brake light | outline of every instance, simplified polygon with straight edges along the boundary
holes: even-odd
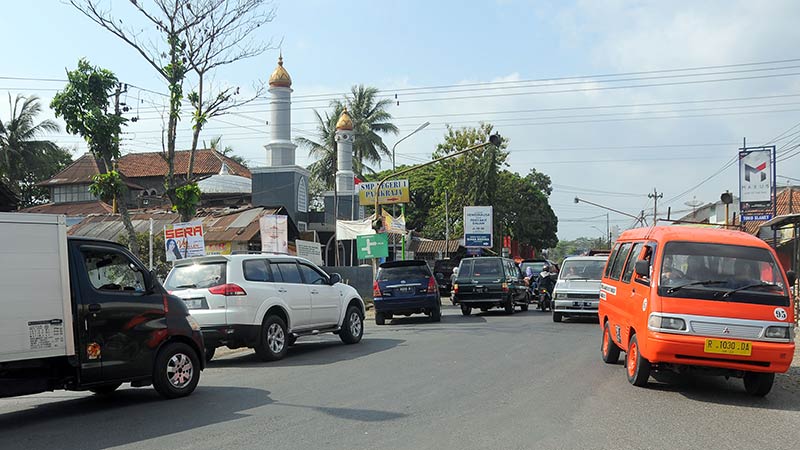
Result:
[[[235,296],[242,296],[247,295],[243,288],[233,283],[216,286],[209,288],[209,292],[214,295]]]
[[[502,290],[504,292],[509,292],[509,290],[508,283],[505,283],[505,282],[501,284]]]
[[[430,279],[429,277],[429,282],[427,288],[427,293],[431,294],[432,293],[436,293],[438,289],[434,278],[432,276]]]
[[[379,285],[376,280],[375,282],[374,280],[373,289],[373,297],[382,297],[382,296]]]

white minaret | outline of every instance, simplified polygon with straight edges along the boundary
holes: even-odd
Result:
[[[270,141],[265,147],[267,151],[267,167],[295,166],[295,152],[296,146],[291,140],[291,87],[291,78],[283,66],[282,53],[278,60],[278,65],[269,79],[270,105],[270,119],[269,123]]]
[[[345,192],[353,192],[355,188],[353,166],[352,162],[354,133],[353,130],[353,123],[345,106],[336,125],[335,139],[337,143],[337,159],[336,188],[340,195]]]

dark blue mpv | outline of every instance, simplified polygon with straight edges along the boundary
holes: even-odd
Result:
[[[418,260],[386,262],[380,265],[373,288],[374,292],[375,318],[377,325],[384,325],[386,319],[390,319],[395,315],[427,314],[433,322],[439,322],[441,318],[441,306],[437,283],[426,262]]]

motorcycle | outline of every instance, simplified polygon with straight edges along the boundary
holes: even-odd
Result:
[[[545,312],[543,311],[552,310],[552,297],[550,292],[544,288],[539,291],[539,299],[538,304],[540,311]]]
[[[537,284],[538,298],[538,304],[540,311],[545,312],[543,311],[552,310],[553,305],[552,292],[555,285],[557,274],[553,273],[550,273],[546,276],[542,276]]]

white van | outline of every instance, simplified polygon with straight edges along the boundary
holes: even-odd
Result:
[[[563,317],[576,316],[597,316],[602,272],[609,256],[578,256],[566,258],[563,262],[553,294],[554,304],[552,315],[554,322],[561,322]]]

